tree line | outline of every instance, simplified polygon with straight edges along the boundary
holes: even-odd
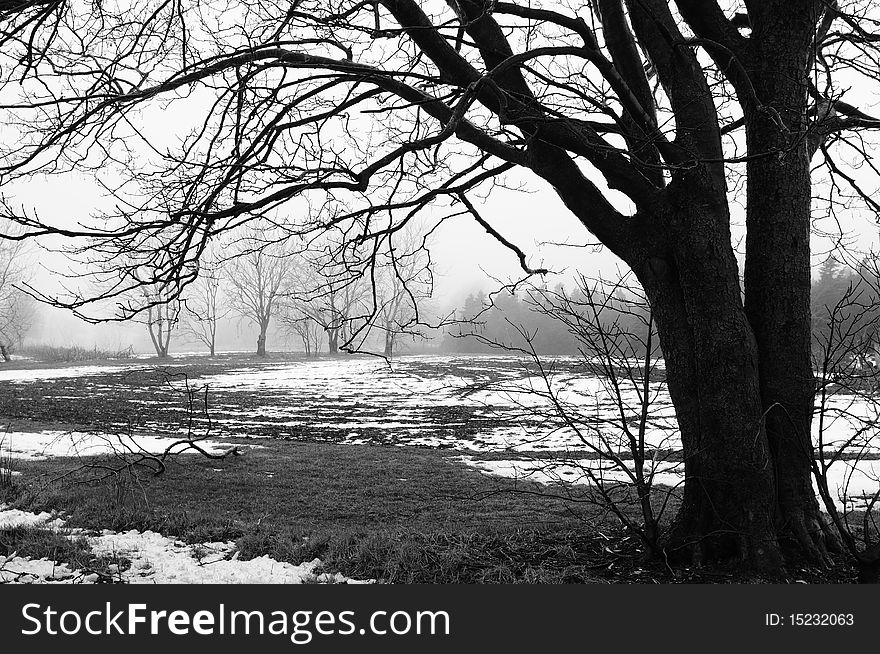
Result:
[[[340,259],[340,251],[331,247],[294,250],[287,242],[266,240],[265,234],[252,231],[222,251],[212,251],[199,262],[198,274],[186,290],[177,297],[163,296],[161,287],[143,286],[146,308],[139,319],[145,322],[158,357],[167,357],[171,335],[177,330],[204,345],[211,356],[215,356],[219,323],[232,315],[244,321],[256,332],[255,354],[266,357],[271,325],[275,324],[298,340],[307,356],[316,355],[323,350],[333,356],[343,350],[377,349],[386,358],[392,358],[402,337],[417,329],[418,303],[431,297],[432,289],[431,273],[424,253],[410,241],[404,242],[404,248],[391,248],[362,268]]]

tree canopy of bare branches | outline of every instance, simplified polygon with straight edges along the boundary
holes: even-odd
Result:
[[[269,327],[273,318],[276,314],[280,297],[284,293],[292,263],[291,253],[280,244],[267,244],[259,239],[258,235],[254,232],[238,243],[236,256],[231,260],[229,279],[231,300],[238,313],[256,326],[258,331],[255,351],[258,356],[267,356],[266,345]]]
[[[183,306],[185,313],[183,328],[185,332],[208,348],[210,356],[215,356],[219,321],[228,314],[228,308],[224,307],[221,289],[224,276],[221,263],[216,259],[207,259],[201,262],[199,274],[196,280],[189,286]]]
[[[429,252],[424,246],[423,239],[413,225],[407,225],[400,238],[380,257],[376,257],[376,264],[373,268],[373,283],[375,306],[373,324],[382,335],[384,343],[382,351],[386,358],[392,358],[397,339],[419,323],[419,307],[432,296],[433,283]]]
[[[20,344],[34,320],[34,307],[30,297],[21,291],[18,285],[28,281],[28,265],[25,241],[0,240],[0,357],[4,361],[9,361],[13,349]]]

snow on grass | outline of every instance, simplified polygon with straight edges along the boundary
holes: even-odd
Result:
[[[371,429],[370,440],[396,444],[477,450],[511,449],[520,451],[584,447],[580,437],[570,429],[563,429],[542,377],[536,376],[513,357],[420,356],[396,358],[390,366],[381,360],[357,358],[322,359],[271,364],[261,368],[249,367],[200,378],[213,392],[228,393],[222,403],[214,404],[216,423],[234,431],[251,424],[266,427],[351,431]],[[594,376],[567,372],[553,375],[550,385],[557,402],[577,412],[579,422],[602,426],[605,433],[618,440],[622,437],[617,401],[610,391]],[[654,401],[646,438],[651,447],[675,447],[677,435],[671,403],[662,385],[653,384],[650,391]],[[273,402],[243,411],[228,399],[241,393]],[[635,417],[641,404],[636,388],[623,385],[621,399]],[[362,442],[363,434],[357,431],[351,440],[339,433],[340,442]],[[577,358],[556,357],[553,363],[573,366]],[[581,434],[591,434],[587,426]]]
[[[31,432],[17,432],[7,432],[4,436],[3,455],[13,459],[42,460],[57,457],[77,457],[103,455],[115,453],[129,453],[162,454],[169,446],[179,443],[172,448],[172,453],[197,452],[192,449],[186,449],[186,444],[175,438],[166,438],[147,435],[124,435],[78,432],[51,431]],[[208,440],[196,441],[200,448],[211,454],[220,455],[229,449],[229,444]],[[251,445],[238,447],[260,447]]]
[[[480,460],[470,456],[461,456],[460,461],[486,474],[545,485],[560,484],[593,485],[589,471],[602,483],[620,482],[629,483],[631,479],[624,470],[608,461],[598,461],[594,459],[526,459]],[[827,470],[827,484],[839,511],[863,510],[880,489],[880,460],[837,461]],[[680,462],[657,462],[651,469],[646,464],[646,472],[653,470],[653,483],[673,487],[684,484],[684,465]],[[632,471],[630,460],[627,464]],[[819,494],[814,480],[814,487]]]
[[[309,582],[324,583],[341,583],[349,581],[344,575],[324,573],[319,559],[295,565],[263,556],[245,561],[239,560],[234,542],[213,542],[197,544],[187,544],[151,531],[141,532],[130,531],[122,533],[109,533],[88,539],[94,553],[111,559],[121,555],[131,561],[131,567],[118,573],[121,580],[128,583],[184,583],[188,584],[209,583],[261,583],[296,584]]]
[[[184,583],[189,584],[212,583],[219,584],[252,583],[294,584],[303,583],[372,583],[350,579],[338,573],[324,573],[319,559],[295,565],[263,556],[245,561],[240,560],[234,542],[214,542],[190,544],[150,531],[139,532],[133,530],[121,533],[106,531],[97,536],[85,536],[94,555],[110,561],[130,561],[130,566],[111,564],[114,580],[129,583]],[[19,556],[0,557],[0,583],[96,583],[98,575],[84,573],[45,559],[37,560]],[[65,528],[63,521],[46,513],[34,514],[0,506],[0,527],[23,526],[38,526],[58,530],[71,537],[83,537],[81,530]]]
[[[486,474],[509,478],[546,485],[558,484],[593,485],[593,477],[601,483],[629,483],[632,479],[623,469],[608,462],[594,459],[534,459],[478,460],[468,456],[464,456],[460,459],[466,464]],[[651,468],[646,464],[646,476],[653,471],[653,483],[673,487],[677,486],[683,482],[683,463],[670,461],[657,463]]]
[[[16,509],[7,509],[4,505],[0,504],[0,528],[7,529],[19,527],[27,527],[40,526],[48,528],[57,529],[61,528],[64,524],[63,520],[53,517],[53,515],[47,512],[42,512],[38,514],[23,511]]]
[[[623,380],[618,395],[603,380],[580,369],[577,357],[551,357],[547,365],[556,370],[547,381],[512,356],[421,355],[400,357],[389,364],[380,358],[344,357],[252,364],[197,379],[220,399],[211,405],[213,423],[223,428],[223,436],[314,438],[352,444],[376,443],[454,449],[475,452],[509,452],[516,463],[509,471],[525,466],[518,460],[530,452],[608,449],[626,453],[628,442],[622,419],[633,434],[638,430],[642,387]],[[879,421],[877,408],[861,397],[841,393],[828,398],[821,435],[827,457],[841,448],[846,454],[880,456],[880,441],[868,426]],[[673,406],[664,384],[654,382],[648,387],[651,403],[645,428],[646,448],[677,450],[682,449]],[[850,475],[851,463],[837,460],[830,470],[832,493],[849,486],[849,495],[870,493],[880,488],[873,462],[861,462]],[[21,456],[71,455],[71,448],[54,442],[59,432],[30,437],[34,445],[25,449],[15,434]],[[42,371],[0,371],[0,375],[38,375],[97,374],[106,370],[120,370],[120,366],[86,366]],[[96,453],[110,449],[104,438],[72,434],[74,454]],[[147,436],[137,446],[156,452],[170,441]],[[155,414],[165,409],[147,394],[138,401]],[[501,475],[503,464],[480,462],[484,469]],[[819,419],[813,420],[813,441],[819,444]],[[559,415],[558,409],[563,407],[573,422],[569,425]],[[566,479],[578,478],[575,470],[563,469]],[[111,395],[118,386],[109,385],[105,391]],[[210,448],[224,447],[211,441]]]
[[[89,575],[95,579],[89,579],[87,575],[72,569],[65,564],[46,559],[33,559],[17,556],[4,557],[0,554],[0,583],[40,584],[59,583],[94,583],[97,579],[97,575]]]
[[[0,370],[0,382],[8,381],[22,383],[57,379],[100,375],[110,372],[116,372],[137,367],[133,365],[85,365],[77,366],[25,369]]]
[[[817,447],[821,444],[826,457],[829,458],[839,451],[851,454],[880,453],[880,442],[877,425],[880,425],[880,404],[859,396],[846,393],[840,393],[827,399],[822,413],[817,410],[812,423],[812,438]]]
[[[597,448],[627,451],[627,437],[621,422],[621,405],[631,431],[637,431],[642,389],[622,380],[619,397],[602,378],[570,370],[576,358],[553,359],[563,370],[546,379],[512,363],[511,357],[407,356],[394,361],[391,367],[374,359],[343,359],[319,360],[229,372],[204,379],[212,387],[238,392],[274,393],[297,401],[256,408],[251,415],[279,418],[279,425],[344,430],[341,442],[356,444],[387,440],[398,445],[449,448],[479,452],[509,452],[522,455],[531,452]],[[864,430],[867,423],[880,421],[877,411],[862,398],[841,394],[829,398],[821,439],[831,453],[842,446],[845,453],[880,453],[880,444],[873,430]],[[549,467],[546,461],[513,458],[501,461],[484,461],[472,458],[467,463],[489,474],[530,479],[544,484],[559,481],[590,483],[583,466],[597,467],[595,460],[561,462]],[[681,443],[674,409],[665,384],[652,383],[648,390],[651,401],[645,436],[646,448],[681,450]],[[829,486],[842,508],[845,496],[856,498],[880,490],[875,460],[857,462],[837,461],[829,469]],[[674,487],[682,482],[683,465],[664,466],[654,476],[654,482]],[[464,420],[454,420],[440,410],[435,418],[429,410],[451,408],[470,410]],[[626,481],[623,470],[604,470],[601,476],[606,481]],[[566,410],[578,429],[563,423],[554,404]],[[814,444],[819,442],[819,419],[813,420]],[[227,422],[247,424],[247,416],[240,415]],[[370,429],[370,438],[364,438],[364,429]]]
[[[880,460],[851,460],[837,461],[830,466],[826,474],[829,490],[839,510],[844,511],[865,509],[870,502],[880,491]],[[814,479],[813,484],[818,495],[818,489]]]

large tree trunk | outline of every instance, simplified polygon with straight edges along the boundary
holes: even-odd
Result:
[[[338,354],[339,334],[338,328],[332,328],[327,330],[328,332],[328,350],[330,355],[334,355]]]
[[[262,327],[257,339],[256,355],[262,357],[266,357],[266,331]]]
[[[771,58],[758,50],[751,59],[762,67],[750,72],[763,106],[746,112],[747,149],[751,157],[747,164],[747,254],[744,274],[746,311],[757,339],[762,405],[768,441],[772,457],[777,505],[776,526],[785,543],[794,545],[797,551],[819,561],[824,556],[828,531],[819,509],[811,481],[811,423],[815,388],[811,358],[810,277],[810,220],[811,186],[806,131],[807,81],[805,76],[807,49],[802,43],[791,42],[788,29],[782,28],[755,42],[755,47],[774,54]],[[781,40],[774,41],[771,34],[781,35]],[[808,16],[806,25],[815,24]]]
[[[0,354],[4,362],[10,362],[11,358],[7,348],[5,344],[0,344]]]
[[[711,177],[710,165],[674,172],[668,193],[670,215],[654,215],[643,228],[656,224],[664,231],[645,242],[666,244],[649,252],[635,252],[629,258],[651,300],[666,361],[668,385],[681,429],[686,477],[682,505],[667,545],[672,553],[716,559],[741,558],[757,568],[775,570],[789,553],[822,560],[829,535],[811,485],[811,424],[814,387],[810,343],[810,180],[806,138],[807,102],[806,58],[819,4],[805,1],[794,9],[763,15],[750,40],[754,50],[745,58],[755,97],[740,98],[744,107],[748,150],[747,247],[743,300],[729,233],[729,218],[722,174]]]
[[[781,558],[776,539],[770,456],[762,424],[757,345],[743,307],[737,264],[730,245],[727,207],[723,192],[712,181],[689,176],[670,188],[673,215],[647,221],[669,227],[665,248],[643,254],[633,266],[651,301],[666,362],[667,381],[681,431],[686,473],[683,500],[667,549],[674,559],[693,561],[739,558],[760,569],[778,568]],[[704,197],[698,197],[700,184],[705,188]]]

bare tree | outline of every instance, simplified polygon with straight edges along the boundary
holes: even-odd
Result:
[[[369,291],[361,280],[350,280],[339,287],[338,282],[329,280],[325,289],[325,302],[322,309],[322,314],[325,318],[326,324],[325,328],[328,338],[328,349],[331,354],[337,354],[340,348],[344,348],[350,351],[358,349],[359,345],[355,344],[356,337],[360,336],[367,325],[372,312],[365,308],[366,295]]]
[[[355,336],[363,332],[375,312],[368,309],[367,296],[370,290],[366,284],[366,273],[361,266],[345,262],[344,253],[331,247],[324,247],[302,253],[291,267],[290,283],[285,297],[284,322],[302,337],[312,338],[315,325],[326,334],[328,354],[337,355],[341,347],[352,349]]]
[[[223,275],[219,262],[214,259],[203,261],[200,269],[198,278],[190,285],[183,306],[186,312],[186,318],[183,324],[184,331],[208,348],[211,357],[215,356],[218,325],[219,321],[229,313],[222,303],[221,287],[223,286]]]
[[[35,236],[49,232],[83,240],[94,266],[125,267],[118,252],[168,253],[154,280],[126,280],[105,297],[149,281],[185,286],[209,240],[267,215],[293,238],[328,234],[372,253],[411,216],[458,205],[533,273],[526,253],[468,202],[516,169],[547,183],[580,223],[634,272],[651,303],[682,438],[686,475],[683,502],[668,545],[678,557],[735,561],[774,571],[784,564],[783,545],[818,562],[836,544],[811,485],[810,436],[814,387],[810,322],[810,239],[812,198],[829,217],[827,232],[839,228],[841,213],[880,210],[866,183],[879,121],[857,106],[879,83],[876,4],[866,0],[746,0],[731,10],[714,0],[602,0],[545,6],[490,0],[457,0],[454,4],[400,0],[276,3],[245,1],[233,12],[206,2],[182,12],[177,4],[157,0],[134,5],[106,3],[25,3],[25,9],[2,16],[4,100],[17,136],[0,163],[6,179],[41,168],[130,171],[128,184],[109,184],[119,201],[98,227],[59,227],[11,205],[6,209]],[[152,110],[174,101],[203,114],[180,148],[132,146],[151,134],[138,128]],[[744,268],[737,263],[730,206],[745,181]],[[306,219],[288,219],[283,204],[309,201]],[[97,298],[72,297],[55,303],[80,309]]]
[[[419,305],[432,295],[432,278],[427,251],[419,248],[417,238],[410,238],[403,244],[401,249],[390,248],[383,258],[378,259],[375,271],[376,281],[374,285],[377,308],[374,324],[378,323],[384,342],[383,355],[387,358],[392,359],[396,340],[418,322]]]
[[[854,261],[851,253],[843,252],[835,295],[822,297],[825,303],[816,307],[814,333],[817,382],[815,438],[813,454],[813,471],[819,496],[847,551],[858,565],[860,581],[877,583],[880,579],[880,466],[874,465],[880,457],[880,368],[875,360],[880,330],[880,265],[875,253]]]
[[[352,331],[351,324],[351,316],[365,295],[362,289],[351,283],[345,284],[340,288],[333,280],[325,279],[323,285],[312,291],[310,299],[297,301],[296,305],[303,316],[314,322],[326,335],[329,354],[334,355],[338,354],[341,346],[345,346],[350,343]]]
[[[520,408],[515,419],[535,441],[545,446],[549,436],[565,434],[565,449],[551,456],[528,458],[527,453],[519,453],[528,467],[517,476],[524,482],[538,477],[549,480],[556,490],[548,493],[576,503],[595,504],[616,517],[623,526],[641,541],[647,559],[662,556],[661,523],[673,497],[679,496],[682,465],[672,414],[661,407],[666,391],[660,347],[650,305],[642,290],[632,284],[631,273],[612,281],[579,277],[573,291],[534,285],[527,289],[525,303],[531,310],[560,324],[574,338],[579,356],[575,368],[560,370],[560,361],[541,355],[535,347],[537,332],[510,320],[509,338],[503,341],[473,325],[467,338],[477,339],[497,350],[524,356],[526,380],[493,382],[491,386]]]
[[[318,271],[307,256],[302,256],[293,261],[288,274],[287,292],[280,300],[278,314],[279,320],[288,332],[295,335],[300,339],[306,356],[318,355],[320,348],[320,341],[325,328],[313,317],[318,314],[315,295],[321,295],[314,290]]]
[[[143,294],[146,308],[146,316],[144,320],[146,324],[150,338],[158,358],[163,359],[168,358],[171,339],[175,330],[179,325],[181,308],[181,304],[174,295],[161,287],[157,286],[148,287],[144,286],[141,290]]]
[[[282,323],[294,334],[300,339],[306,356],[317,356],[320,352],[320,343],[324,330],[324,328],[308,315],[297,313],[297,308],[292,311],[283,311],[279,316]]]
[[[257,328],[256,355],[262,357],[266,356],[266,343],[270,323],[278,308],[278,303],[285,290],[285,286],[291,265],[291,253],[281,245],[267,243],[258,238],[256,232],[251,232],[249,237],[237,243],[238,253],[230,262],[229,284],[232,304],[240,315],[253,323]]]
[[[2,360],[8,362],[15,347],[20,347],[25,335],[30,328],[35,318],[35,309],[31,297],[22,292],[19,286],[28,281],[28,264],[25,241],[19,240],[10,240],[0,239],[0,356]],[[12,234],[18,234],[21,230],[13,229]]]

